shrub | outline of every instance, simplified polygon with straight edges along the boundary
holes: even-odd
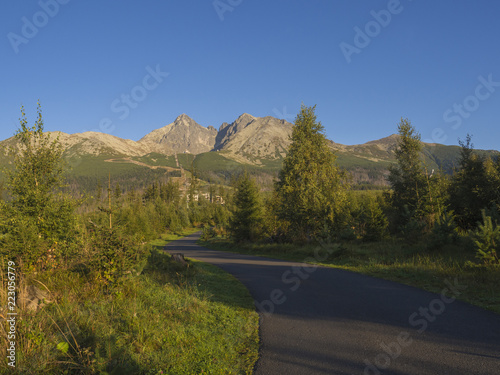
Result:
[[[15,134],[16,147],[11,147],[10,151],[14,156],[14,169],[7,171],[7,186],[11,200],[7,203],[3,203],[1,208],[2,216],[0,231],[4,233],[2,244],[2,252],[12,258],[22,258],[24,266],[28,269],[40,268],[44,269],[54,267],[53,261],[58,262],[71,255],[78,232],[74,210],[76,202],[58,192],[63,186],[63,173],[62,146],[58,140],[45,133],[40,105],[38,105],[38,118],[33,127],[29,127],[23,107],[21,111],[20,127]]]
[[[209,226],[205,226],[202,231],[202,233],[201,240],[206,241],[207,241],[216,237],[217,235],[217,234],[214,228]]]
[[[416,243],[423,235],[426,227],[426,223],[417,217],[409,210],[408,206],[404,205],[402,213],[402,220],[404,224],[399,227],[400,234],[407,242],[412,243]]]
[[[455,218],[452,213],[444,212],[441,216],[437,218],[432,229],[431,234],[430,248],[436,248],[444,246],[449,244],[453,244],[457,242],[459,238],[457,226],[455,222]]]
[[[90,267],[97,278],[107,284],[118,282],[124,277],[131,274],[139,274],[144,267],[147,261],[148,251],[145,247],[135,246],[131,241],[119,236],[115,229],[106,228],[98,226],[94,226],[91,235],[90,245],[92,258],[90,262]]]
[[[489,265],[496,264],[496,265],[500,264],[500,260],[497,252],[500,251],[500,227],[497,223],[493,224],[491,217],[486,215],[483,209],[482,213],[483,223],[478,223],[478,228],[474,235],[474,241],[477,253],[476,256],[480,259],[484,261],[484,263]]]
[[[363,241],[380,241],[388,236],[388,220],[381,207],[379,203],[375,199],[370,199],[365,205],[361,214],[360,220],[364,223],[364,232],[362,236]]]

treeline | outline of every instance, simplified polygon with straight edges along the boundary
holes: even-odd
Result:
[[[230,228],[234,241],[267,241],[305,243],[320,239],[378,241],[392,237],[411,242],[425,240],[436,251],[447,244],[462,241],[474,244],[478,255],[485,263],[499,263],[500,229],[500,159],[493,160],[474,151],[470,136],[460,142],[461,150],[458,166],[451,175],[427,168],[422,154],[423,146],[419,134],[407,119],[402,119],[398,127],[400,138],[396,151],[396,164],[389,168],[388,182],[391,188],[380,195],[353,191],[349,174],[335,165],[336,157],[328,148],[323,126],[315,120],[314,107],[303,107],[296,120],[292,135],[292,143],[272,193],[267,199],[262,199],[256,182],[246,174],[238,180]]]

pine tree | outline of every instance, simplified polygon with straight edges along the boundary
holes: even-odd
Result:
[[[474,234],[473,238],[477,253],[476,256],[485,262],[485,264],[491,264],[500,265],[500,227],[497,223],[493,223],[491,217],[486,215],[484,209],[482,212],[483,223],[478,223],[478,228]]]
[[[392,188],[392,204],[394,208],[401,209],[406,205],[411,213],[422,212],[422,203],[423,193],[426,183],[426,179],[422,167],[422,161],[420,155],[423,146],[420,139],[420,135],[407,119],[401,119],[398,129],[400,137],[395,153],[397,166],[391,166],[388,179]]]
[[[429,229],[435,221],[445,210],[446,181],[440,172],[429,174],[421,157],[423,145],[420,139],[420,135],[411,124],[408,119],[401,119],[398,129],[400,137],[395,153],[397,164],[389,168],[390,173],[388,179],[392,189],[389,199],[391,205],[395,213],[395,222],[404,225],[413,220],[419,221]]]
[[[345,172],[341,171],[335,164],[336,156],[328,146],[323,127],[320,123],[316,121],[315,108],[302,105],[300,113],[297,115],[291,137],[292,142],[283,163],[275,188],[280,205],[278,209],[278,217],[289,224],[289,236],[294,240],[308,241],[327,225],[330,228],[338,228],[342,226],[344,217],[346,213],[347,188]]]
[[[115,187],[115,191],[114,194],[115,200],[119,200],[120,199],[122,195],[122,191],[118,182],[117,182]]]
[[[235,242],[252,241],[258,240],[262,232],[262,217],[261,204],[259,198],[259,190],[254,180],[245,172],[238,180],[236,184],[236,193],[234,199],[234,207],[229,225],[230,231]]]
[[[99,201],[101,200],[102,196],[102,191],[103,187],[102,183],[100,179],[98,179],[96,191],[96,200]]]
[[[164,201],[170,203],[174,203],[178,204],[178,203],[180,199],[180,188],[179,183],[172,180],[169,180],[166,184],[161,186],[160,191],[160,198]]]
[[[474,152],[471,136],[468,134],[465,141],[458,141],[461,147],[461,151],[459,163],[459,170],[455,172],[452,178],[450,189],[449,205],[456,215],[458,224],[464,229],[471,229],[475,228],[482,217],[481,210],[486,209],[498,212],[500,205],[500,175],[499,162],[494,163],[492,160],[483,157]]]

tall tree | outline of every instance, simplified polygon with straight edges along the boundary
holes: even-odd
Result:
[[[236,184],[236,192],[234,198],[234,207],[229,226],[233,239],[237,242],[250,241],[254,241],[258,239],[262,231],[262,214],[261,203],[259,197],[259,190],[254,180],[245,172],[238,180]]]
[[[429,226],[433,224],[435,220],[444,210],[444,195],[446,182],[440,173],[429,173],[421,158],[421,154],[423,147],[420,136],[409,120],[402,118],[398,126],[398,131],[400,138],[395,151],[395,155],[397,164],[389,168],[389,172],[388,180],[391,186],[392,190],[390,197],[390,202],[396,214],[396,221],[401,224],[405,224],[405,220],[409,220],[410,217],[421,221],[426,220]]]
[[[315,107],[307,107],[302,105],[301,110],[296,118],[291,137],[291,144],[279,175],[275,188],[279,202],[278,217],[289,224],[289,233],[294,240],[308,241],[326,227],[337,228],[342,225],[346,209],[347,192],[346,174],[336,166],[336,156],[328,146],[323,127],[317,120],[315,113]]]
[[[173,180],[168,180],[167,184],[162,185],[160,189],[160,198],[164,201],[170,203],[174,203],[172,202],[178,203],[180,199],[180,188],[179,183]]]
[[[396,208],[401,208],[406,205],[411,212],[417,212],[422,210],[422,203],[423,193],[425,186],[425,175],[422,168],[422,161],[420,155],[423,146],[420,139],[420,135],[411,124],[408,119],[402,119],[398,127],[398,131],[400,138],[395,151],[397,165],[389,167],[390,172],[388,179],[392,188],[392,205]]]
[[[500,161],[494,163],[491,159],[485,158],[477,154],[474,150],[471,136],[467,135],[465,141],[459,140],[461,150],[459,164],[459,170],[454,173],[451,183],[449,203],[456,216],[459,226],[465,229],[475,228],[482,217],[481,210],[485,209],[497,211],[497,215],[500,205]]]

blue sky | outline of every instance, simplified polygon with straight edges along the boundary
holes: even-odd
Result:
[[[400,117],[408,117],[424,139],[452,145],[470,133],[476,148],[500,149],[500,1],[428,0],[353,1],[299,0],[142,0],[53,0],[27,1],[3,1],[0,6],[0,140],[12,136],[18,125],[21,103],[26,107],[30,125],[35,119],[37,98],[41,100],[46,129],[73,133],[95,130],[134,140],[172,121],[184,112],[202,125],[219,127],[223,121],[231,122],[244,112],[257,116],[275,116],[292,121],[302,104],[317,105],[316,115],[325,127],[327,136],[338,143],[357,144],[395,134]]]

